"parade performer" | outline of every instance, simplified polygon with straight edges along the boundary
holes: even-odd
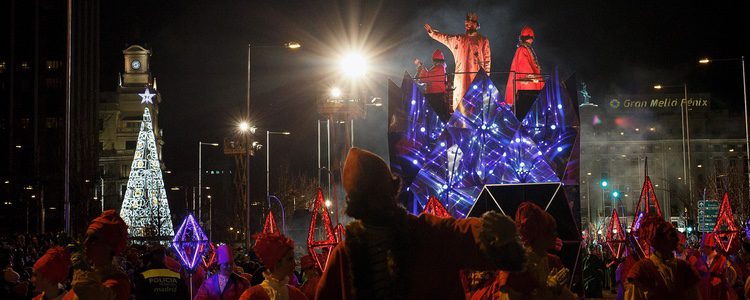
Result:
[[[459,109],[460,102],[480,68],[489,73],[491,65],[491,61],[490,44],[488,39],[477,32],[480,27],[477,13],[468,13],[464,22],[465,28],[465,33],[453,35],[442,33],[432,28],[430,24],[425,24],[424,27],[430,37],[443,44],[449,48],[454,57],[455,63],[455,71],[452,100],[452,110]]]
[[[648,216],[643,220],[637,233],[639,239],[647,241],[650,245],[652,250],[649,258],[640,260],[630,269],[626,279],[625,299],[700,299],[698,288],[699,276],[692,267],[685,261],[674,258],[672,251],[676,250],[678,241],[677,230],[669,223],[657,216]]]
[[[501,292],[493,299],[574,299],[577,297],[565,286],[569,276],[569,268],[551,268],[547,250],[555,246],[556,238],[556,221],[552,216],[537,205],[531,202],[523,202],[516,211],[515,224],[525,248],[528,260],[525,272],[501,272],[497,283],[504,287],[497,289]]]
[[[507,217],[490,211],[480,218],[470,218],[459,220],[423,214],[418,217],[408,214],[396,198],[400,188],[400,180],[392,174],[387,165],[381,158],[370,152],[352,147],[347,156],[343,170],[343,186],[347,195],[346,214],[356,220],[347,225],[345,241],[339,243],[332,252],[318,288],[316,299],[462,299],[464,295],[459,274],[461,269],[482,270],[504,269],[509,270],[519,270],[524,264],[524,251],[518,240],[514,223]]]
[[[293,253],[294,245],[292,240],[278,233],[271,234],[260,234],[256,240],[256,243],[253,249],[256,254],[264,265],[266,269],[264,272],[264,279],[262,283],[252,287],[243,293],[240,299],[245,300],[303,300],[308,298],[300,290],[289,284],[290,278],[293,274],[295,268],[294,251]]]
[[[60,285],[66,281],[71,263],[70,255],[61,247],[51,247],[33,266],[32,282],[34,287],[33,293],[37,295],[32,299],[37,300],[52,300],[62,299],[65,294],[65,290],[60,288]]]
[[[235,300],[239,299],[243,292],[250,287],[250,283],[239,275],[234,272],[234,260],[232,250],[229,245],[223,244],[217,248],[217,252],[219,268],[219,272],[211,276],[203,282],[197,294],[194,298],[196,300]]]
[[[452,105],[448,103],[446,84],[447,81],[445,59],[443,54],[439,49],[434,51],[432,57],[433,67],[427,70],[419,59],[414,60],[417,67],[417,80],[425,85],[425,96],[433,109],[438,115],[443,122],[447,122],[452,112]]]
[[[128,236],[127,227],[124,221],[115,210],[107,210],[91,222],[86,232],[86,237],[83,244],[85,257],[79,253],[73,255],[74,274],[72,281],[72,290],[65,295],[64,299],[106,299],[129,300],[131,295],[131,284],[125,272],[113,262],[113,258],[125,249]]]
[[[511,64],[510,72],[506,87],[505,103],[509,105],[515,105],[515,100],[516,92],[522,90],[541,90],[544,86],[544,81],[541,75],[541,68],[534,50],[532,46],[535,37],[533,29],[528,26],[524,26],[521,31],[515,54]]]
[[[736,299],[736,295],[732,287],[736,278],[736,273],[725,255],[716,250],[718,242],[714,233],[705,233],[702,238],[701,243],[701,255],[691,256],[690,261],[698,272],[701,277],[699,287],[702,299],[714,299],[719,300],[732,299]]]
[[[303,284],[301,290],[305,295],[309,299],[315,299],[315,296],[320,278],[321,272],[316,263],[314,259],[311,255],[306,255],[301,258],[301,268],[303,275],[305,279]]]

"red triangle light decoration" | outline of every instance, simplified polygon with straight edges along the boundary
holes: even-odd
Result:
[[[735,243],[739,233],[739,227],[735,224],[728,193],[725,191],[720,207],[717,222],[713,230],[718,243],[722,247],[725,252],[729,253],[731,246]],[[726,230],[722,230],[722,225],[726,225]]]
[[[216,247],[214,243],[209,242],[208,244],[209,246],[203,256],[202,259],[204,267],[209,268],[216,262],[216,258],[217,254],[215,251]]]
[[[271,211],[269,209],[269,212],[266,218],[263,230],[262,232],[266,234],[278,234],[280,233],[276,224],[275,218],[274,217]]]
[[[638,239],[637,234],[641,220],[647,216],[653,214],[663,219],[663,217],[656,194],[649,176],[646,174],[638,203],[635,208],[635,212],[632,224],[631,225],[631,234],[633,234],[644,257],[649,257],[650,253],[650,246],[647,241],[642,241]],[[653,212],[651,209],[651,204],[653,204]]]
[[[437,198],[436,196],[432,195],[425,206],[422,213],[436,216],[441,217],[451,217],[450,213],[447,210]]]
[[[310,255],[315,259],[317,265],[323,270],[325,269],[325,263],[317,254],[319,249],[324,255],[329,255],[333,247],[337,244],[337,240],[328,210],[325,205],[325,198],[321,189],[317,188],[317,195],[313,207],[311,221],[309,229],[307,242]],[[315,231],[317,228],[317,222],[318,216],[320,216],[323,224],[322,225],[325,231],[325,238],[320,240],[315,240]],[[327,262],[327,257],[324,258]]]
[[[616,209],[613,209],[611,219],[609,225],[607,229],[606,242],[611,251],[617,259],[621,258],[624,251],[625,239],[626,238],[617,214]]]
[[[345,240],[346,236],[346,231],[344,225],[339,223],[334,228],[337,241],[337,242],[341,242]]]

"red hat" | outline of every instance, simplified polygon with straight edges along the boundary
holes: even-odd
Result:
[[[439,60],[444,61],[445,59],[443,53],[438,49],[437,49],[433,52],[432,57],[432,59],[435,60]]]
[[[261,234],[257,236],[255,245],[253,249],[256,254],[267,269],[273,269],[280,260],[290,251],[294,248],[293,241],[283,235],[277,234]]]
[[[556,230],[556,221],[552,216],[537,205],[531,202],[522,202],[519,206],[516,212],[515,220],[516,228],[522,240],[525,244],[532,244],[535,238],[547,232]]]
[[[716,234],[714,233],[704,233],[701,240],[701,246],[704,247],[709,247],[713,248],[717,246],[717,241]]]
[[[67,277],[69,268],[71,264],[71,259],[69,254],[60,246],[50,248],[34,265],[33,269],[37,276],[40,276],[52,283],[62,283]]]
[[[344,165],[342,178],[344,189],[349,195],[354,194],[365,194],[373,196],[392,196],[397,193],[399,186],[399,179],[392,174],[388,166],[383,159],[371,152],[357,148],[351,148],[348,153]]]
[[[310,268],[315,266],[315,261],[311,255],[306,255],[301,258],[300,263],[302,269]]]
[[[524,39],[523,37],[529,37],[534,38],[534,32],[532,28],[527,25],[524,25],[519,36],[519,38]]]
[[[233,262],[233,253],[231,247],[230,247],[226,244],[222,244],[216,249],[219,264],[225,264],[223,263]]]
[[[87,230],[86,234],[90,236],[95,235],[106,240],[115,252],[115,254],[118,254],[125,249],[128,236],[128,226],[115,210],[108,210],[103,212],[100,216],[94,219],[90,224]]]

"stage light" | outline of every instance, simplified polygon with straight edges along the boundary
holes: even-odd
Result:
[[[342,93],[341,89],[337,87],[335,87],[331,89],[330,93],[331,97],[336,98],[337,98],[341,97]]]
[[[362,77],[367,73],[368,69],[368,63],[366,58],[362,54],[356,53],[349,53],[344,56],[341,60],[339,65],[343,73],[347,75],[347,77],[353,78],[357,78]]]

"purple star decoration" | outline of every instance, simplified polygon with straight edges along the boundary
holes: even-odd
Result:
[[[191,213],[186,216],[174,237],[172,241],[172,246],[177,253],[183,266],[191,273],[194,271],[200,261],[201,256],[208,245],[209,241],[203,230],[195,219],[192,213]]]

